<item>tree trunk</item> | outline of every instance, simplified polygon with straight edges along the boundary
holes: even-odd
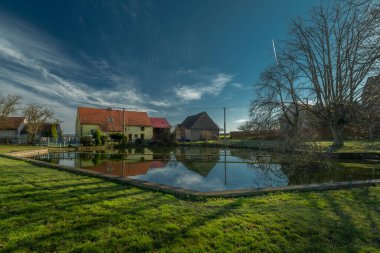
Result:
[[[35,135],[33,134],[28,134],[27,137],[28,141],[27,139],[28,143],[29,144],[34,144],[35,142]]]
[[[293,139],[297,137],[299,133],[298,134],[298,130],[297,126],[291,126],[291,129],[289,130],[287,134],[289,138],[293,138]]]
[[[334,141],[333,145],[336,146],[343,146],[344,142],[343,137],[343,129],[339,127],[334,125],[330,125],[330,127],[333,137],[333,141]]]
[[[297,126],[291,125],[289,130],[285,132],[284,137],[285,137],[284,141],[285,145],[285,149],[281,150],[284,151],[289,150],[293,150],[297,148],[300,143],[298,130]]]
[[[374,137],[374,130],[373,132],[374,128],[374,126],[371,122],[369,125],[369,139],[371,139],[371,141]]]

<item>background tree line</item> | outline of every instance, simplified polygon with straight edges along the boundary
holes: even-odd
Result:
[[[16,115],[20,111],[25,117],[27,122],[26,126],[26,130],[28,135],[28,143],[34,143],[37,134],[40,133],[42,127],[44,123],[54,120],[55,122],[53,111],[46,106],[34,103],[26,105],[25,107],[21,107],[22,97],[14,95],[0,95],[0,128],[3,127],[6,121],[5,118],[7,117]],[[52,127],[51,132],[53,138],[57,138],[57,130],[55,125],[53,123]]]

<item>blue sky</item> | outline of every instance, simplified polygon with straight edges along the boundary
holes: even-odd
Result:
[[[283,1],[277,0],[212,0],[174,0],[146,1],[142,0],[104,1],[25,1],[4,0],[0,2],[0,80],[1,94],[15,94],[23,96],[25,103],[38,103],[50,106],[61,121],[65,133],[73,133],[77,106],[125,108],[133,110],[145,110],[152,116],[167,117],[172,125],[182,122],[186,116],[206,110],[219,126],[223,126],[223,107],[227,107],[227,130],[233,130],[248,118],[248,106],[254,95],[254,85],[263,69],[274,62],[271,39],[278,41],[286,39],[289,20],[298,16],[306,16],[316,1],[294,0]]]

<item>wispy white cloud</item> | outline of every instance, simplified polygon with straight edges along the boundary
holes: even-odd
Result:
[[[173,104],[173,103],[166,100],[159,101],[155,101],[153,100],[149,102],[151,104],[155,106],[166,108],[168,108],[172,106]]]
[[[75,107],[79,105],[85,106],[108,107],[122,107],[151,112],[156,111],[143,105],[143,101],[149,101],[149,96],[141,92],[135,88],[135,80],[130,76],[125,74],[121,75],[112,74],[108,73],[109,84],[100,89],[89,85],[85,83],[67,79],[67,77],[57,74],[57,68],[60,72],[69,71],[74,71],[81,72],[86,68],[77,64],[62,50],[58,49],[59,43],[51,38],[40,32],[35,28],[25,24],[8,16],[2,16],[0,24],[0,77],[1,93],[6,93],[15,94],[23,96],[26,103],[30,103],[37,102],[52,106],[58,118],[62,118],[67,123],[63,126],[68,133],[74,131],[74,124],[75,114],[68,116],[67,111],[72,112]],[[104,59],[94,63],[100,69],[106,71],[109,65]],[[153,105],[167,107],[168,103],[156,101]],[[71,118],[64,118],[70,116]]]
[[[232,87],[236,88],[238,90],[242,91],[246,91],[253,90],[253,85],[248,85],[248,86],[241,83],[233,82],[229,85]]]
[[[181,99],[186,100],[184,101],[198,100],[207,95],[217,96],[222,92],[225,87],[232,79],[232,75],[221,73],[210,75],[200,74],[199,77],[203,80],[193,85],[186,85],[178,87],[174,90],[176,96]],[[193,74],[195,72],[186,72]]]
[[[232,86],[236,88],[242,88],[244,85],[243,84],[234,82],[235,83],[231,83],[231,87]]]
[[[247,119],[238,119],[233,121],[235,123],[244,123],[250,121]]]
[[[83,53],[76,58],[71,55],[60,42],[49,36],[32,26],[0,12],[0,94],[14,94],[23,96],[25,103],[41,103],[51,107],[58,118],[64,121],[63,126],[65,132],[70,133],[74,132],[74,125],[77,106],[85,106],[123,108],[145,111],[155,114],[161,114],[166,110],[168,116],[174,110],[169,109],[188,102],[218,95],[230,84],[235,87],[240,86],[232,83],[233,76],[207,68],[173,71],[174,81],[169,83],[174,85],[175,89],[169,88],[165,95],[159,96],[149,95],[147,90],[143,90],[140,79],[130,73],[125,68],[116,70],[114,65],[105,59],[94,59]]]

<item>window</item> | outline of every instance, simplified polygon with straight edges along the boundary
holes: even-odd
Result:
[[[108,117],[108,122],[113,122],[113,118],[111,116],[109,119]]]
[[[141,131],[144,131],[145,129],[145,127],[141,127]]]

